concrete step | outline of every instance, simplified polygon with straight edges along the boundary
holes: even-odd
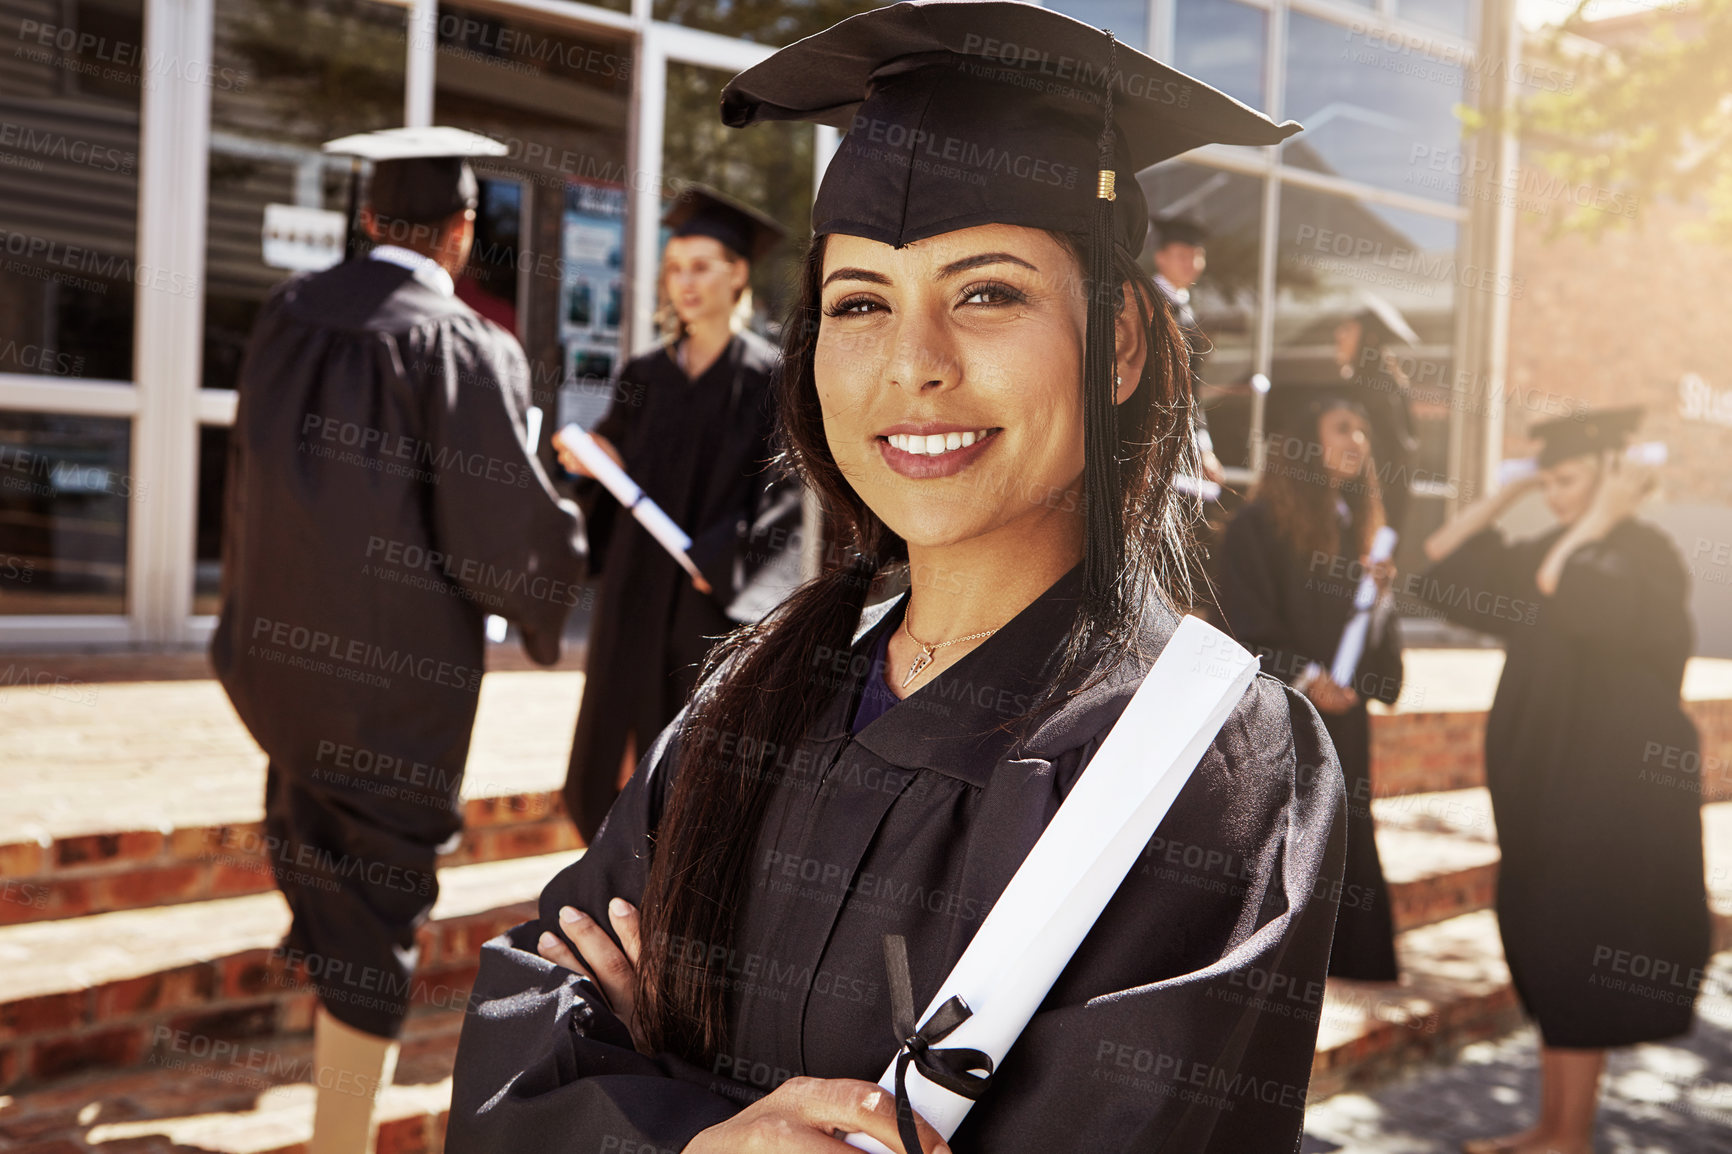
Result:
[[[47,1083],[87,1069],[125,1067],[161,1061],[181,1037],[201,1036],[229,1041],[266,1039],[310,1030],[315,998],[303,960],[279,950],[291,916],[280,894],[275,892],[0,928],[0,1087]],[[422,951],[411,994],[417,1012],[454,1014],[465,1006],[482,942],[534,914],[534,899],[550,878],[579,855],[569,852],[441,869],[439,901],[418,936]]]
[[[157,681],[46,681],[0,690],[0,731],[6,734],[7,805],[0,809],[0,926],[265,892],[275,888],[262,826],[266,761],[209,676]],[[460,865],[572,850],[580,844],[559,800],[584,675],[576,672],[495,671],[484,676],[475,734],[462,788],[466,832],[458,849],[441,864]],[[195,672],[171,663],[170,672]]]

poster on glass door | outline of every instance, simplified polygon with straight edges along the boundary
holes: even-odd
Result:
[[[625,189],[622,185],[574,180],[567,183],[561,234],[561,281],[559,307],[559,329],[566,370],[558,404],[558,428],[573,422],[590,429],[606,415],[611,399],[611,382],[620,354],[619,344],[623,299],[623,260],[625,240]]]

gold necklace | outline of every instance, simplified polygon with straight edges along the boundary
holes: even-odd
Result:
[[[901,687],[906,689],[918,675],[934,661],[934,654],[937,649],[969,641],[988,638],[997,632],[997,628],[991,629],[936,643],[925,643],[914,637],[908,628],[906,615],[902,624],[902,631],[923,650],[914,660]]]

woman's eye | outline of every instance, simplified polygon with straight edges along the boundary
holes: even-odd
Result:
[[[870,297],[850,297],[841,300],[824,309],[824,314],[829,317],[860,316],[879,309],[879,303]]]
[[[969,287],[963,291],[961,304],[970,305],[996,306],[1000,305],[1022,303],[1027,299],[1020,291],[1008,285],[996,282],[991,282]]]

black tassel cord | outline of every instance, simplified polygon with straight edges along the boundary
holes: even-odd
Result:
[[[1099,140],[1099,170],[1096,200],[1091,214],[1087,260],[1088,293],[1084,371],[1084,439],[1085,589],[1088,602],[1099,612],[1111,606],[1124,561],[1122,490],[1118,459],[1119,444],[1114,376],[1116,358],[1115,313],[1119,293],[1114,264],[1114,86],[1116,79],[1116,41],[1109,31],[1103,127]]]

